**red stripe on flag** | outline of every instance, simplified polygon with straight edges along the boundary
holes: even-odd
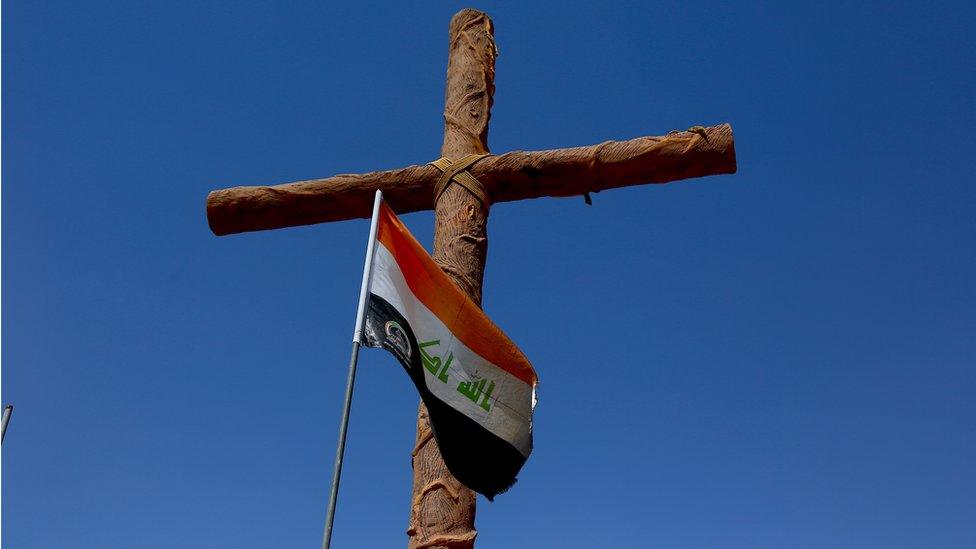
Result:
[[[518,348],[453,282],[437,265],[384,201],[381,206],[377,238],[394,257],[410,289],[419,300],[468,348],[518,379],[532,386],[536,384],[537,376],[529,361]]]

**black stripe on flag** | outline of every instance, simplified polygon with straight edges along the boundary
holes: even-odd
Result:
[[[436,397],[427,386],[418,342],[408,322],[388,301],[371,293],[364,328],[364,345],[386,349],[398,359],[415,385],[428,411],[432,429],[447,468],[462,484],[492,500],[494,496],[507,490],[516,482],[516,476],[527,459],[516,448],[469,417]]]

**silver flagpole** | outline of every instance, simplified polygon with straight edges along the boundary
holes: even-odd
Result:
[[[13,405],[7,405],[3,411],[2,420],[2,427],[0,427],[3,430],[0,433],[0,442],[1,444],[4,437],[13,410]]]
[[[329,549],[330,545],[344,452],[349,417],[359,351],[367,302],[370,286],[378,220],[379,209],[382,198],[382,191],[376,190],[364,267],[352,344],[352,348],[342,416],[340,425],[338,442],[331,489],[322,544],[322,549]]]

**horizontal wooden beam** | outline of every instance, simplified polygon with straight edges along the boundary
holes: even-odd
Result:
[[[469,171],[486,187],[493,203],[535,198],[573,196],[615,188],[722,174],[736,173],[736,162],[732,129],[728,123],[706,128],[697,127],[685,132],[673,132],[663,137],[643,137],[625,141],[608,141],[597,145],[535,152],[516,151],[480,159]],[[235,187],[211,192],[207,199],[208,222],[214,234],[221,235],[370,217],[373,192],[381,188],[385,199],[396,212],[401,213],[433,209],[433,187],[440,172],[435,166],[421,165],[394,170],[359,174],[337,175],[329,178],[269,186]]]

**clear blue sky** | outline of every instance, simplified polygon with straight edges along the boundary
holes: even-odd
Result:
[[[500,50],[489,145],[497,152],[590,144],[724,122],[734,125],[739,174],[599,193],[590,208],[579,198],[501,204],[492,209],[484,308],[532,359],[541,377],[534,452],[514,489],[491,504],[479,498],[479,547],[898,548],[976,546],[976,138],[975,13],[964,3],[734,3],[640,2],[487,4]],[[17,405],[2,456],[4,546],[104,548],[317,547],[322,529],[367,225],[358,221],[217,238],[208,231],[203,203],[208,190],[235,185],[275,183],[426,162],[438,156],[449,19],[463,4],[397,3],[4,2],[2,36],[2,400]],[[362,354],[335,538],[336,547],[399,547],[405,544],[417,395],[391,355],[370,349]],[[418,212],[404,217],[422,243],[431,243],[432,215]]]

